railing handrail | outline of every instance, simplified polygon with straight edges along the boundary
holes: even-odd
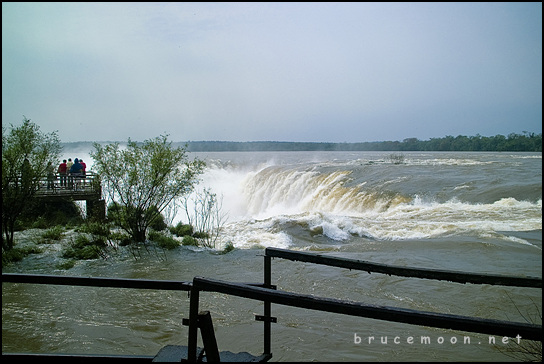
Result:
[[[193,282],[182,281],[160,280],[135,279],[117,278],[88,277],[72,276],[62,276],[35,274],[2,273],[2,282],[38,284],[64,285],[121,288],[147,289],[162,290],[171,290],[190,291]]]
[[[542,288],[542,278],[534,277],[517,277],[477,273],[469,273],[445,270],[418,268],[410,268],[345,258],[326,256],[319,254],[267,247],[264,255],[291,260],[352,269],[398,276],[451,281],[451,282],[510,286],[536,288]]]
[[[525,339],[542,340],[542,325],[504,321],[422,311],[386,306],[371,305],[360,302],[348,301],[302,294],[247,285],[200,277],[194,277],[193,282],[193,288],[203,291],[211,291],[221,293],[284,305],[315,310],[396,322],[422,326],[513,337],[519,335]]]
[[[54,178],[43,176],[37,180],[35,195],[38,197],[50,197],[58,196],[63,197],[77,195],[86,195],[95,197],[102,195],[102,188],[99,174],[93,171],[89,171],[79,174],[65,174],[55,173]]]
[[[87,175],[94,178],[95,177],[100,175],[96,172],[91,170],[89,170],[85,171],[86,176]],[[19,174],[9,178],[14,179],[21,179],[23,175]],[[43,174],[38,177],[38,180],[47,178],[47,174]],[[54,172],[53,174],[57,176],[59,176],[62,174],[58,172]],[[68,170],[65,175],[70,175],[70,173]]]
[[[412,310],[386,306],[369,305],[364,303],[312,296],[261,287],[253,284],[228,282],[220,280],[198,277],[194,277],[193,282],[181,281],[114,278],[65,276],[34,274],[2,273],[2,282],[40,284],[143,289],[189,291],[193,288],[203,291],[210,291],[290,306],[363,317],[441,328],[508,336],[514,337],[519,334],[526,339],[537,340],[542,339],[542,326],[525,323],[516,323],[505,321],[475,318],[471,317]]]
[[[190,291],[190,313],[187,360],[196,361],[197,342],[196,335],[200,291],[210,291],[257,300],[264,301],[264,316],[260,318],[264,323],[264,353],[270,355],[270,323],[273,321],[270,312],[271,303],[347,315],[415,325],[478,333],[516,337],[538,341],[542,341],[542,325],[479,318],[384,306],[371,305],[363,303],[275,290],[271,284],[271,258],[275,257],[293,260],[386,274],[420,278],[446,280],[454,282],[516,286],[535,288],[542,287],[542,279],[533,277],[513,277],[457,272],[429,269],[422,269],[399,267],[350,259],[333,257],[274,248],[266,248],[264,259],[264,281],[263,285],[230,282],[200,277],[194,277],[192,282],[134,279],[60,276],[33,274],[2,273],[2,282],[46,284],[125,288]]]
[[[88,179],[93,179],[99,176],[99,174],[98,173],[91,170],[87,171],[79,173],[79,175],[86,177],[90,178]],[[67,172],[64,174],[58,173],[60,172],[54,172],[56,173],[52,173],[57,177],[64,176],[68,176],[75,175],[68,172]],[[44,175],[39,177],[39,180],[47,180],[47,175]]]

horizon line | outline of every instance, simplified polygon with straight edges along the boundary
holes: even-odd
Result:
[[[352,144],[373,143],[396,142],[402,142],[415,139],[419,141],[424,141],[437,138],[445,138],[453,135],[447,135],[440,137],[431,137],[427,139],[420,139],[416,137],[408,137],[401,140],[362,141],[352,142],[342,141],[344,142],[320,141],[290,141],[268,140],[244,141],[216,140],[197,140],[175,141],[171,141],[174,143],[296,143],[319,144]],[[77,141],[61,142],[62,144],[73,143],[124,143],[129,140],[118,141],[110,140],[93,140],[91,141]],[[492,136],[486,136],[478,134],[470,136],[460,134],[454,137],[462,136],[467,137],[473,137],[477,136],[484,137],[488,137],[505,136],[502,134],[496,134]],[[542,132],[537,133],[524,131],[523,134],[513,133],[515,132],[509,133],[506,137],[511,134],[522,135],[533,134],[537,136],[542,134]],[[137,142],[141,142],[143,141],[135,140]]]

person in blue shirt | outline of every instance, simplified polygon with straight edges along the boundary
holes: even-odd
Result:
[[[74,164],[71,166],[69,171],[71,176],[73,180],[76,184],[76,188],[77,190],[77,186],[78,178],[79,180],[82,176],[83,167],[79,162],[78,158],[75,158],[74,160]]]

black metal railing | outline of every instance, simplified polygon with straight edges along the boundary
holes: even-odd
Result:
[[[384,274],[418,278],[445,280],[453,282],[542,288],[542,279],[535,277],[516,277],[400,267],[310,253],[273,248],[266,248],[264,258],[264,283],[236,283],[201,277],[194,277],[193,282],[106,278],[73,277],[42,275],[2,274],[2,282],[91,286],[186,291],[190,291],[189,319],[184,321],[189,327],[188,342],[179,360],[185,359],[195,363],[199,358],[197,344],[198,329],[200,328],[204,338],[204,326],[207,333],[204,351],[210,354],[209,358],[220,359],[209,316],[199,311],[200,292],[210,291],[257,300],[264,302],[264,314],[254,318],[264,323],[264,354],[257,358],[263,361],[271,359],[271,323],[276,322],[276,318],[271,316],[271,303],[276,304],[347,315],[408,324],[477,333],[515,337],[520,336],[527,340],[542,341],[542,325],[479,318],[367,304],[324,297],[319,297],[278,290],[271,283],[271,258],[279,258]],[[203,325],[203,318],[208,318],[208,323]]]
[[[2,282],[38,284],[61,285],[97,287],[124,288],[142,289],[163,290],[191,291],[192,282],[180,281],[156,280],[115,278],[87,277],[65,276],[34,274],[2,273]]]
[[[99,175],[92,171],[86,171],[88,172],[77,174],[68,174],[64,175],[58,173],[50,177],[44,176],[39,179],[37,185],[37,190],[35,196],[40,197],[54,195],[69,195],[85,193],[89,193],[101,195],[101,184]]]
[[[192,282],[178,281],[136,279],[112,278],[88,277],[63,276],[32,274],[2,273],[2,282],[35,284],[56,285],[84,286],[89,287],[105,287],[135,289],[167,290],[174,291],[190,291]],[[4,353],[3,351],[2,356],[15,358],[22,361],[27,359],[36,360],[36,358],[51,358],[49,359],[72,360],[77,359],[78,363],[85,362],[95,363],[98,360],[111,360],[117,362],[151,362],[155,356],[89,354],[37,353]]]
[[[293,300],[287,295],[285,301],[294,306],[301,304],[312,306],[307,308],[340,313],[349,312],[350,315],[367,317],[390,321],[401,322],[430,327],[457,329],[463,331],[509,336],[514,337],[523,332],[528,340],[542,340],[542,326],[538,325],[476,318],[410,310],[381,306],[369,306],[359,302],[345,302],[311,296]],[[269,247],[265,249],[264,262],[264,286],[271,286],[271,258],[280,258],[295,261],[305,262],[368,272],[407,277],[438,280],[444,280],[452,282],[538,288],[542,288],[542,278],[534,277],[513,277],[500,275],[482,274],[429,269],[402,267],[345,258],[333,257],[316,253],[301,252]],[[266,354],[270,352],[270,319],[265,319],[264,346]],[[270,317],[270,304],[273,300],[266,299],[264,303],[265,316]],[[340,311],[335,311],[340,306]]]
[[[542,278],[532,277],[515,277],[499,275],[469,273],[444,270],[403,267],[370,262],[352,259],[333,257],[320,254],[287,250],[276,248],[266,248],[265,255],[272,258],[276,257],[296,261],[306,262],[350,269],[398,276],[437,280],[442,280],[460,283],[484,284],[538,288],[542,288]]]

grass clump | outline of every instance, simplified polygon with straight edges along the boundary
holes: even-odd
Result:
[[[36,246],[30,246],[26,247],[16,247],[12,249],[2,252],[2,266],[10,263],[17,262],[23,260],[27,256],[31,254],[38,254],[42,252],[41,249]]]
[[[53,227],[46,230],[41,236],[43,242],[59,241],[63,238],[64,234],[64,229],[62,226],[58,225]]]
[[[188,235],[187,235],[185,236],[184,236],[182,241],[182,245],[187,246],[199,246],[198,240],[192,236]]]
[[[234,250],[235,248],[232,242],[230,241],[228,242],[227,242],[222,252],[224,254],[228,253]]]
[[[181,244],[185,246],[200,246],[198,239],[204,237],[204,234],[199,232],[195,232],[193,226],[189,224],[184,224],[180,222],[174,227],[170,227],[169,229],[171,233],[179,237],[183,238]]]
[[[127,246],[131,244],[133,242],[131,238],[127,233],[121,232],[111,232],[110,236],[109,236],[112,241],[117,241],[120,247],[121,246]]]
[[[75,266],[76,262],[77,261],[73,259],[69,259],[61,263],[57,264],[56,268],[62,270],[66,270],[70,269]]]
[[[192,225],[188,224],[184,224],[180,222],[174,227],[170,227],[169,229],[171,233],[177,236],[181,237],[188,236],[192,236],[193,232],[193,228]]]
[[[154,230],[152,230],[149,234],[149,240],[156,242],[159,247],[170,250],[180,246],[180,243],[172,237],[168,236]]]
[[[110,228],[108,224],[103,223],[95,221],[88,221],[80,226],[78,230],[81,232],[93,235],[94,236],[101,236],[106,238],[110,236]]]
[[[75,240],[76,241],[72,240],[70,246],[65,249],[62,254],[63,258],[71,259],[84,260],[96,259],[102,256],[102,252],[107,244],[105,239],[90,239],[84,235],[78,235]]]

